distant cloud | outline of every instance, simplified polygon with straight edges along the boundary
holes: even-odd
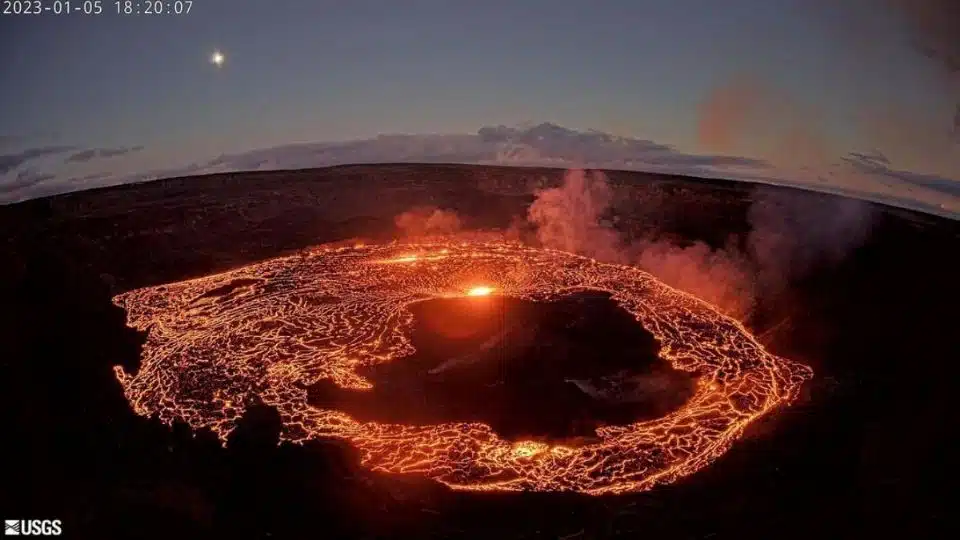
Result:
[[[495,145],[483,144],[476,135],[382,135],[371,139],[355,141],[293,144],[255,150],[234,154],[222,155],[209,162],[197,165],[202,168],[214,170],[288,169],[307,168],[352,163],[404,162],[469,162],[496,157]]]
[[[305,169],[348,164],[386,163],[456,163],[596,169],[631,170],[712,178],[724,178],[750,182],[799,186],[848,195],[869,194],[884,201],[908,201],[914,207],[937,212],[954,208],[960,199],[959,183],[949,178],[896,169],[886,155],[878,151],[849,153],[837,168],[835,159],[823,167],[810,166],[798,172],[784,169],[765,160],[728,154],[697,154],[682,152],[671,146],[644,139],[617,136],[593,130],[583,131],[568,129],[550,122],[527,127],[487,126],[472,134],[426,135],[384,135],[364,140],[291,144],[224,155],[179,167],[158,169],[135,174],[118,176],[102,171],[78,177],[57,177],[31,172],[5,180],[0,174],[0,204],[88,188],[202,174],[257,170]],[[4,157],[7,171],[33,157],[74,148],[49,147]],[[116,154],[120,149],[100,149],[77,151],[75,161]],[[131,147],[125,151],[138,151],[139,147]]]
[[[141,145],[136,146],[108,148],[96,148],[86,149],[75,153],[66,158],[65,162],[83,163],[94,159],[115,157],[141,151],[144,147]]]
[[[16,153],[6,154],[0,155],[0,175],[8,173],[18,168],[29,161],[41,157],[70,151],[76,148],[73,146],[67,146],[57,145],[55,146],[46,146],[26,149]]]
[[[649,157],[644,161],[653,165],[708,167],[721,167],[764,168],[771,166],[767,161],[759,159],[743,157],[719,155],[706,155],[684,154],[675,152],[671,152],[655,157]]]
[[[895,180],[911,186],[918,186],[960,197],[960,181],[936,175],[919,173],[894,169],[889,166],[889,162],[877,160],[875,155],[854,152],[841,159],[859,172],[875,176],[885,177],[886,179]]]
[[[16,177],[12,182],[0,183],[0,193],[7,193],[30,188],[51,180],[55,178],[55,175],[47,173],[41,173],[29,170],[25,170],[18,173]]]
[[[890,161],[885,155],[878,151],[873,151],[868,153],[860,152],[850,152],[847,159],[851,159],[857,162],[868,163],[878,165],[886,166],[890,165]]]
[[[606,154],[612,149],[622,152],[626,150],[635,153],[668,152],[672,151],[671,147],[648,140],[613,136],[596,130],[590,130],[583,132],[567,128],[548,122],[524,129],[501,126],[481,128],[477,134],[483,142],[523,144],[534,146],[542,146],[569,159],[570,154],[588,154],[592,152]]]
[[[478,163],[515,165],[576,166],[594,168],[615,168],[678,172],[682,174],[705,174],[728,168],[764,169],[769,166],[766,161],[742,157],[688,154],[649,140],[615,136],[597,131],[577,131],[549,123],[544,123],[525,129],[501,126],[481,128],[476,135],[387,135],[365,140],[336,143],[312,143],[287,145],[222,156],[204,164],[194,165],[194,172],[199,169],[215,172],[225,170],[276,169],[296,169],[352,163],[425,162]]]
[[[100,180],[114,176],[111,172],[107,171],[103,171],[85,175],[81,177],[72,180],[79,181]]]
[[[463,163],[625,169],[678,174],[714,176],[738,172],[766,170],[770,165],[763,160],[725,155],[700,155],[681,152],[670,146],[643,139],[616,136],[593,130],[583,131],[568,129],[551,122],[524,128],[499,126],[482,128],[475,134],[423,135],[383,135],[365,140],[292,144],[222,155],[210,160],[189,164],[183,167],[154,170],[118,178],[110,178],[109,174],[86,180],[102,185],[98,180],[109,179],[109,183],[130,183],[162,178],[231,171],[297,169],[361,163]],[[137,151],[143,147],[83,149],[69,156],[65,161],[75,163]],[[36,185],[33,189],[47,195],[52,190],[68,191],[87,187],[91,184],[83,178],[71,178],[49,183],[41,190]],[[16,191],[17,201],[34,195],[25,191]]]

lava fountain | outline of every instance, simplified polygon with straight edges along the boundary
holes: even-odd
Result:
[[[417,244],[322,248],[192,280],[131,291],[113,298],[127,312],[129,326],[148,333],[138,372],[131,375],[118,366],[114,370],[134,411],[143,416],[158,416],[163,422],[185,421],[194,429],[211,428],[224,444],[247,407],[258,400],[277,409],[283,422],[282,440],[297,443],[319,438],[343,439],[359,451],[362,465],[379,472],[419,474],[457,489],[497,491],[572,491],[595,494],[642,491],[696,472],[723,454],[755,419],[794,400],[802,383],[813,375],[809,367],[769,354],[742,325],[701,300],[669,287],[637,268],[603,263],[569,253],[498,242],[450,242]],[[401,358],[413,352],[408,333],[414,319],[408,307],[426,299],[497,294],[535,301],[546,301],[584,290],[605,291],[660,341],[660,358],[699,377],[695,395],[681,408],[655,420],[598,428],[595,442],[579,445],[505,440],[483,423],[407,425],[357,421],[342,411],[316,408],[308,404],[306,387],[325,379],[345,389],[371,389],[371,383],[356,372],[359,368]]]

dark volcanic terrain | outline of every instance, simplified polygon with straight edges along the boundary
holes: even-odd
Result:
[[[773,352],[811,365],[816,375],[793,406],[755,424],[730,452],[702,472],[651,492],[614,497],[586,497],[568,494],[478,494],[454,492],[421,479],[378,475],[359,468],[350,448],[321,441],[295,446],[276,444],[279,422],[274,412],[260,406],[249,413],[224,450],[212,435],[139,417],[131,411],[111,370],[117,363],[135,371],[144,337],[129,329],[110,297],[122,291],[208,274],[319,244],[353,238],[384,240],[399,236],[393,217],[411,208],[426,205],[457,211],[465,229],[505,229],[525,215],[536,187],[559,185],[563,170],[441,165],[369,165],[298,171],[244,173],[173,179],[69,194],[0,207],[0,280],[4,438],[8,464],[0,506],[5,519],[62,519],[65,537],[154,537],[569,538],[856,538],[908,531],[912,538],[936,538],[954,522],[946,501],[951,401],[960,353],[955,328],[960,286],[955,258],[960,249],[960,224],[952,221],[876,205],[869,236],[846,256],[760,298],[747,323]],[[528,346],[576,322],[579,310],[611,310],[597,317],[617,318],[603,298],[595,305],[538,315],[543,324],[491,325],[469,347],[446,354],[441,328],[429,328],[431,304],[417,317],[421,358],[374,374],[374,379],[414,381],[454,396],[466,386],[500,415],[481,417],[505,430],[548,437],[589,432],[573,415],[583,414],[591,422],[620,422],[623,414],[659,414],[676,406],[660,400],[601,406],[583,397],[601,389],[597,379],[623,378],[621,351],[611,351],[602,370],[578,373],[573,361],[538,382],[528,379],[537,368]],[[657,234],[716,246],[750,231],[749,210],[759,190],[746,184],[611,171],[617,228],[626,240]],[[487,414],[474,408],[452,411],[416,402],[417,393],[391,394],[388,387],[378,399],[399,403],[392,413],[398,420]],[[648,356],[656,348],[642,329],[591,322],[580,329],[585,341],[621,339]],[[834,200],[831,196],[763,187],[814,206]],[[684,382],[664,373],[668,397],[682,401]],[[548,396],[531,414],[509,414],[522,400]],[[512,360],[489,373],[491,363],[469,355]],[[339,394],[318,390],[316,399],[352,399]],[[565,343],[574,356],[587,354],[581,344]],[[362,400],[344,406],[366,415]],[[566,391],[570,400],[549,408]]]

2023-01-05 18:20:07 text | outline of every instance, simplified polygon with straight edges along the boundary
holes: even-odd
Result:
[[[7,15],[122,15],[126,16],[135,15],[188,15],[192,10],[193,0],[145,0],[141,1],[127,0],[116,0],[112,1],[94,0],[3,0],[0,6],[0,14]]]

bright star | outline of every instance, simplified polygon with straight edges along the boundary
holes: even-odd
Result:
[[[222,66],[225,60],[224,55],[219,51],[215,51],[211,56],[210,60],[212,64],[216,65],[218,67]]]

